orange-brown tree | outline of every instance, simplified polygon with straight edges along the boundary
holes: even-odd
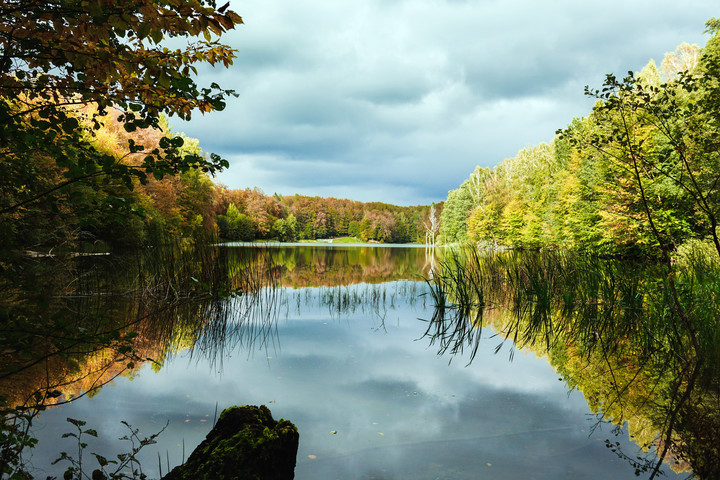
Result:
[[[188,119],[195,110],[203,113],[224,109],[226,97],[234,93],[215,84],[199,87],[193,79],[198,64],[230,66],[235,52],[218,38],[242,22],[241,17],[226,6],[218,8],[214,0],[131,0],[120,2],[109,0],[0,0],[0,171],[7,182],[0,203],[0,214],[13,214],[29,203],[67,185],[98,177],[121,181],[131,188],[135,179],[145,182],[149,174],[158,178],[198,169],[211,174],[229,165],[217,155],[207,157],[182,151],[182,137],[165,137],[158,146],[149,148],[129,140],[127,152],[143,153],[142,162],[130,164],[94,148],[89,139],[100,126],[99,120],[112,106],[121,110],[120,120],[127,131],[148,127],[159,128],[162,114]],[[53,159],[62,175],[61,180],[34,184],[40,157]],[[167,42],[179,39],[189,40],[183,48],[171,48]]]

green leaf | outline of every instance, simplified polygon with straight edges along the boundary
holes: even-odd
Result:
[[[142,22],[138,24],[137,28],[136,33],[139,39],[143,39],[147,37],[150,31],[150,27],[148,23],[144,22]]]
[[[96,469],[92,472],[91,479],[92,480],[105,480],[108,478],[106,474],[101,470],[100,469]]]
[[[96,458],[100,466],[103,467],[109,464],[108,460],[104,456],[94,453],[93,454]]]
[[[74,131],[79,127],[79,123],[77,119],[73,117],[68,117],[62,124],[62,128],[66,133],[70,133]]]
[[[66,421],[78,427],[81,427],[85,425],[87,423],[84,421],[68,417],[67,416]]]
[[[163,38],[163,33],[161,29],[157,28],[150,33],[152,39],[156,44],[161,42]]]

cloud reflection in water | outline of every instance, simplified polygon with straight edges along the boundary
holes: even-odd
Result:
[[[287,290],[287,317],[279,320],[276,339],[268,345],[253,345],[253,352],[234,348],[219,362],[181,352],[156,373],[146,365],[133,380],[120,379],[91,399],[82,399],[60,410],[47,412],[40,418],[46,433],[65,432],[64,417],[83,418],[111,439],[119,437],[119,421],[125,419],[149,435],[170,420],[170,425],[157,444],[146,451],[145,470],[157,477],[157,455],[176,465],[180,460],[184,440],[186,456],[210,429],[215,410],[238,404],[268,404],[276,418],[288,418],[298,426],[300,437],[296,478],[317,480],[346,478],[361,479],[516,478],[520,479],[597,478],[634,478],[632,468],[607,451],[603,440],[612,436],[607,429],[588,435],[594,420],[581,393],[568,392],[546,361],[531,354],[517,354],[510,363],[506,355],[492,353],[499,341],[488,328],[473,363],[466,367],[467,359],[439,356],[422,336],[426,326],[417,317],[430,317],[418,301],[410,305],[398,297],[393,308],[378,310],[363,308],[337,315],[319,301],[320,289]],[[393,291],[401,282],[374,286]],[[293,295],[303,296],[299,313]],[[34,460],[39,467],[47,460],[40,454]],[[619,437],[628,452],[635,448]],[[117,444],[104,447],[117,453]],[[345,288],[366,288],[363,284]]]

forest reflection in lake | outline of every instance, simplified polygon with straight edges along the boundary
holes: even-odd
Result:
[[[32,458],[38,478],[51,471],[49,464],[65,446],[58,439],[68,428],[65,417],[82,418],[102,433],[102,439],[90,445],[91,451],[105,454],[118,453],[123,419],[150,435],[170,420],[169,426],[144,457],[144,469],[151,477],[159,475],[158,453],[161,467],[177,464],[209,431],[215,411],[234,404],[268,404],[276,417],[288,418],[298,425],[301,436],[296,479],[375,478],[635,478],[633,465],[605,448],[608,439],[628,454],[638,450],[624,432],[615,437],[613,425],[599,423],[580,391],[566,389],[573,380],[564,374],[561,382],[540,351],[515,355],[512,362],[494,352],[500,340],[490,325],[477,341],[478,349],[443,357],[424,335],[433,316],[434,309],[429,287],[419,276],[428,276],[431,263],[423,248],[317,247],[227,247],[213,257],[230,280],[239,275],[254,276],[258,283],[225,299],[205,298],[158,320],[150,317],[137,324],[143,357],[154,358],[94,394],[43,412],[33,426],[41,441]],[[209,280],[195,277],[199,284]]]
[[[720,401],[720,374],[717,307],[720,296],[719,264],[700,250],[679,251],[672,264],[631,261],[560,252],[491,252],[483,254],[470,250],[448,256],[436,273],[432,294],[436,307],[427,334],[442,352],[454,352],[466,347],[475,354],[483,327],[490,326],[512,341],[510,347],[542,352],[573,388],[583,391],[593,412],[618,425],[628,421],[631,438],[650,451],[645,455],[629,455],[618,445],[608,444],[609,448],[652,479],[660,474],[663,461],[669,462],[675,470],[693,471],[698,478],[717,478],[720,473],[720,454],[718,450]]]

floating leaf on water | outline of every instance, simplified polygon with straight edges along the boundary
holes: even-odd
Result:
[[[331,430],[330,433],[335,435],[336,433],[337,435],[337,431],[335,430]]]

